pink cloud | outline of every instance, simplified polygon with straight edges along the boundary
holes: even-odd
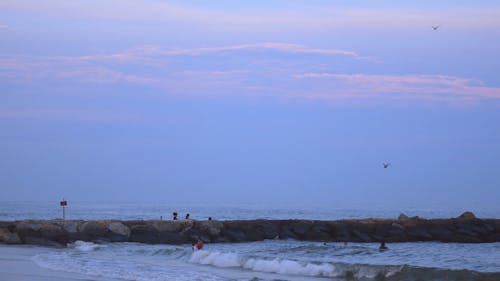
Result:
[[[329,94],[326,90],[321,92],[322,97],[367,98],[376,98],[427,100],[457,101],[470,100],[500,99],[500,88],[485,86],[483,82],[473,79],[466,79],[457,77],[442,75],[388,75],[366,74],[347,74],[325,73],[305,73],[298,75],[294,75],[294,79],[308,79],[323,80],[323,83],[319,82],[321,87],[328,88],[327,85],[334,85],[334,89]]]
[[[200,48],[177,49],[169,50],[154,50],[160,54],[169,55],[199,55],[207,53],[211,53],[231,51],[248,50],[253,50],[264,49],[273,50],[291,53],[321,54],[324,55],[342,55],[356,57],[360,57],[356,52],[347,50],[335,49],[327,49],[309,48],[301,45],[285,43],[268,42],[264,43],[247,44],[224,46],[220,47]]]
[[[0,24],[0,29],[8,29],[9,27],[9,26],[4,24]]]

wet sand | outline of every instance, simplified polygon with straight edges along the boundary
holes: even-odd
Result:
[[[32,257],[40,253],[54,250],[41,247],[31,246],[12,246],[0,245],[0,281],[83,281],[83,280],[87,281],[94,280],[92,281],[111,280],[108,278],[103,278],[78,274],[52,270],[40,267],[32,259]]]

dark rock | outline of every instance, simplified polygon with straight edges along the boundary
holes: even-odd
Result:
[[[200,230],[200,232],[211,237],[216,237],[220,234],[223,227],[223,226],[222,222],[212,220],[210,221],[205,221],[195,222],[195,227]]]
[[[470,219],[470,215],[464,219],[436,219],[428,220],[419,218],[398,220],[382,219],[346,220],[330,221],[294,220],[196,221],[191,220],[175,221],[143,221],[139,220],[129,221],[66,221],[62,220],[36,221],[31,220],[11,222],[0,222],[0,243],[28,243],[54,246],[77,240],[90,241],[123,241],[149,243],[165,243],[169,244],[190,243],[197,239],[201,239],[206,242],[237,242],[258,241],[266,239],[294,239],[316,241],[342,241],[365,242],[385,241],[391,242],[428,241],[459,242],[500,242],[500,219]]]
[[[373,242],[373,239],[368,235],[363,232],[361,232],[355,229],[355,230],[352,231],[352,233],[354,237],[353,241],[358,242]]]
[[[432,237],[428,239],[434,238],[432,239],[444,242],[454,241],[453,240],[453,236],[454,238],[455,233],[452,229],[448,228],[452,226],[450,226],[439,224],[437,224],[430,227],[429,232],[431,236]]]
[[[331,241],[332,239],[331,230],[328,226],[323,224],[318,224],[320,225],[313,225],[311,229],[307,232],[305,233],[304,238],[305,240],[314,241]]]
[[[304,221],[302,220],[300,221],[299,221],[292,223],[291,228],[292,232],[296,234],[298,237],[302,237],[303,236],[311,229],[312,223],[308,221]]]
[[[461,219],[470,220],[476,219],[476,217],[472,212],[468,211],[467,211],[463,213],[457,218]]]
[[[175,221],[157,221],[153,222],[153,225],[158,232],[169,232],[171,233],[180,232],[189,228],[193,228],[194,222],[191,220],[186,220],[182,221],[179,220]]]
[[[63,236],[67,234],[67,232],[57,225],[46,223],[48,224],[43,224],[40,229],[40,233],[41,237],[49,239],[51,239]]]
[[[244,242],[248,241],[246,236],[244,232],[242,230],[236,229],[226,229],[221,233],[231,242]]]
[[[41,223],[30,221],[21,221],[21,222],[17,224],[14,231],[18,234],[22,241],[24,237],[40,237],[40,235]]]
[[[108,227],[108,223],[104,221],[88,221],[83,223],[78,227],[78,231],[82,233],[85,237],[89,237],[89,239],[94,240],[100,238],[106,237],[108,230],[107,225]]]
[[[139,224],[141,225],[136,225],[131,227],[130,241],[133,242],[137,242],[154,244],[159,243],[158,231],[153,225],[149,224],[150,225],[144,224]]]
[[[406,220],[410,218],[406,215],[407,214],[401,213],[398,218],[400,220]]]
[[[194,239],[189,239],[189,238],[179,234],[180,233],[174,232],[164,232],[166,231],[158,233],[158,242],[164,244],[178,244],[187,243],[193,240]]]
[[[11,244],[21,244],[22,242],[17,233],[12,233],[7,229],[9,228],[0,228],[0,243]]]
[[[35,237],[31,237],[27,236],[29,237],[25,237],[24,242],[27,244],[35,245],[40,246],[51,247],[62,248],[66,245],[57,242],[55,241],[50,240],[46,238]]]
[[[429,241],[433,240],[433,236],[424,228],[420,227],[414,227],[410,228],[407,228],[406,232],[408,236],[408,241]]]
[[[78,231],[79,221],[71,221],[61,220],[57,220],[53,222],[59,226],[63,229],[68,233],[77,233]]]

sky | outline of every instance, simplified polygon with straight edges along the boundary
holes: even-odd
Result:
[[[115,201],[127,202],[186,201],[261,203],[269,206],[290,202],[343,208],[388,207],[444,208],[461,210],[500,209],[500,60],[500,1],[348,1],[342,0],[270,1],[52,0],[0,0],[0,201],[32,200]],[[385,162],[392,164],[386,169],[381,164]]]

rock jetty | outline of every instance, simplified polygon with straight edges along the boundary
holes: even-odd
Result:
[[[120,221],[114,220],[36,220],[8,221],[0,222],[0,243],[7,244],[31,244],[49,246],[62,246],[77,240],[100,242],[137,242],[153,244],[177,244],[190,243],[197,239],[201,239],[207,242],[241,242],[258,241],[268,239],[292,239],[312,241],[339,242],[347,241],[352,242],[402,242],[433,241],[471,243],[500,242],[500,219],[478,219],[471,213],[465,213],[458,218],[444,219],[427,219],[402,216],[398,219],[365,219],[328,221],[310,220],[245,220],[211,221],[183,220],[178,221],[148,220]]]

